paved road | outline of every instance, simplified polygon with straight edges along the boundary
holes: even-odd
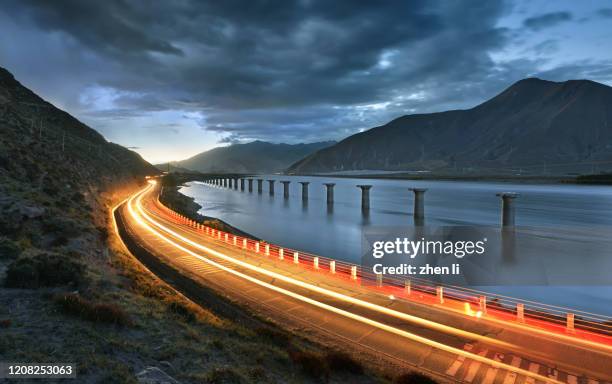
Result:
[[[287,254],[284,260],[265,255],[263,249],[258,253],[234,244],[231,237],[207,234],[202,228],[194,228],[158,202],[156,184],[151,184],[123,204],[117,211],[129,237],[164,263],[180,271],[198,284],[211,288],[291,329],[298,329],[316,339],[343,346],[397,367],[417,367],[442,381],[492,384],[553,383],[608,383],[612,381],[612,347],[581,342],[568,336],[532,330],[519,324],[504,324],[470,316],[419,300],[398,300],[347,279],[341,279],[324,272],[294,264]]]

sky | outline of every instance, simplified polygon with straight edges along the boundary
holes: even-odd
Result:
[[[64,109],[104,135],[110,141],[129,147],[153,163],[183,159],[213,147],[257,140],[292,143],[339,140],[357,132],[383,124],[402,115],[474,107],[522,78],[533,76],[549,80],[588,79],[612,85],[612,1],[484,0],[479,1],[411,0],[373,2],[344,0],[214,1],[179,0],[175,1],[117,0],[93,1],[67,0],[0,0],[0,66],[12,72],[19,81],[58,107]]]

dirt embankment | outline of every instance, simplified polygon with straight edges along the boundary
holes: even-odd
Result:
[[[185,181],[170,175],[162,178],[162,187],[159,199],[167,207],[187,217],[210,227],[216,229],[243,237],[248,237],[257,240],[257,238],[216,218],[203,215],[199,213],[202,207],[194,201],[194,199],[179,192]]]

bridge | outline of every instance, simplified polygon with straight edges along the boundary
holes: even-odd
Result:
[[[519,302],[512,310],[501,304],[483,303],[481,292],[430,286],[420,280],[407,284],[383,284],[379,276],[369,276],[356,266],[220,231],[188,219],[160,204],[158,197],[159,189],[156,180],[149,180],[147,186],[113,209],[117,232],[130,251],[143,250],[167,267],[179,271],[198,287],[207,288],[270,319],[283,328],[308,334],[310,338],[339,346],[345,350],[359,353],[366,358],[400,368],[410,368],[426,373],[442,382],[501,384],[544,383],[596,384],[612,382],[612,339],[605,318],[585,313],[569,317],[558,316],[556,307]],[[374,279],[375,284],[363,284],[365,279]]]

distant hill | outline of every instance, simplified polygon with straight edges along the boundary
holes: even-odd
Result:
[[[154,166],[159,170],[163,172],[180,173],[193,173],[194,171],[192,170],[177,166],[175,162],[172,162],[168,163],[163,163],[155,164]]]
[[[446,174],[520,174],[543,175],[575,173],[595,173],[612,170],[612,87],[586,80],[572,80],[564,82],[554,82],[533,78],[529,78],[517,82],[493,98],[471,109],[403,116],[384,125],[351,136],[330,147],[326,148],[295,163],[287,171],[291,173],[314,173],[359,170],[378,170],[427,171]]]
[[[281,172],[293,163],[321,149],[336,143],[332,141],[303,144],[277,144],[260,141],[254,141],[246,144],[236,144],[225,147],[218,147],[194,156],[185,160],[173,163],[174,166],[201,172],[257,173],[268,173]]]

